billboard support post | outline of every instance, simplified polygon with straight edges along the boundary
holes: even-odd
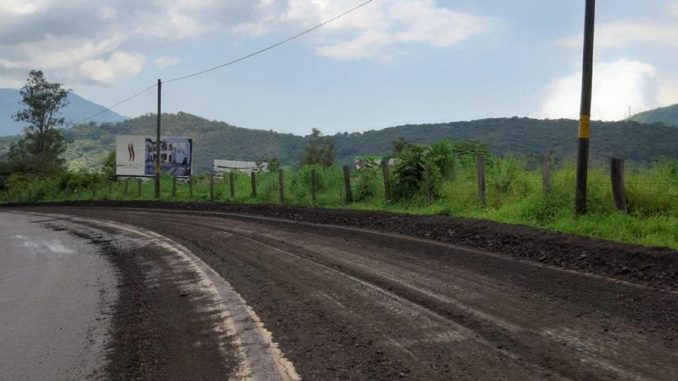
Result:
[[[162,83],[161,79],[158,79],[157,86],[158,90],[157,97],[157,118],[156,141],[156,146],[155,169],[155,198],[158,199],[160,198],[160,167],[161,145],[160,136],[161,138],[161,103],[162,87]]]

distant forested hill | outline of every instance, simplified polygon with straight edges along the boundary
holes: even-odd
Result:
[[[460,140],[473,140],[486,143],[493,152],[504,155],[510,153],[536,155],[552,150],[561,158],[573,157],[576,152],[577,142],[576,138],[577,122],[572,120],[540,120],[525,118],[500,118],[439,124],[407,125],[360,133],[344,133],[331,136],[335,143],[338,163],[350,163],[356,155],[375,154],[379,155],[388,154],[391,149],[390,142],[401,136],[413,143],[429,143],[448,138]],[[223,122],[211,121],[186,113],[163,114],[163,136],[191,136],[194,140],[194,167],[197,172],[211,170],[213,159],[257,160],[271,158],[277,158],[287,164],[298,165],[306,141],[305,137],[268,131],[247,129],[233,126]],[[647,162],[660,156],[678,157],[678,128],[657,124],[646,125],[630,121],[618,122],[595,122],[591,128],[591,156],[594,161],[605,161],[613,155],[639,162]],[[135,134],[154,136],[156,119],[154,115],[147,115],[117,123],[86,124],[63,130],[70,142],[66,155],[72,168],[95,168],[114,147],[114,135]],[[7,145],[10,138],[0,138],[0,156]]]
[[[462,140],[476,140],[487,144],[492,152],[504,155],[510,153],[537,155],[552,150],[561,157],[572,157],[576,154],[578,121],[570,120],[541,120],[526,118],[496,118],[465,122],[457,122],[440,124],[408,125],[355,134],[339,134],[334,137],[339,157],[348,157],[369,152],[378,153],[388,151],[391,141],[400,136],[414,143],[428,143],[447,138]],[[645,125],[629,121],[621,122],[593,122],[591,126],[591,157],[595,160],[606,160],[613,155],[640,162],[647,162],[659,156],[667,156],[678,157],[678,129],[658,124]]]
[[[676,104],[671,106],[660,108],[640,113],[632,116],[628,119],[634,121],[641,123],[663,123],[670,126],[678,127],[678,104]]]

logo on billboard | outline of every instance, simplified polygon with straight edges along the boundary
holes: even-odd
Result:
[[[134,163],[135,159],[134,142],[129,142],[128,145],[129,161]]]

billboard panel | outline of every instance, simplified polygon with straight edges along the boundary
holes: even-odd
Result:
[[[130,135],[125,135],[123,136],[116,136],[116,175],[121,176],[145,176],[146,147],[146,136]]]
[[[116,174],[119,176],[155,176],[156,145],[155,140],[149,137],[141,136],[116,136],[116,165],[117,169]],[[192,139],[183,137],[165,137],[161,141],[160,164],[162,172],[175,176],[182,177],[186,177],[192,175]]]

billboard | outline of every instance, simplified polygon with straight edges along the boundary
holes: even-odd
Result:
[[[116,176],[155,176],[156,147],[155,140],[150,137],[135,135],[116,136]],[[161,171],[177,177],[187,177],[192,175],[192,139],[184,137],[167,137],[161,139],[160,161]]]

